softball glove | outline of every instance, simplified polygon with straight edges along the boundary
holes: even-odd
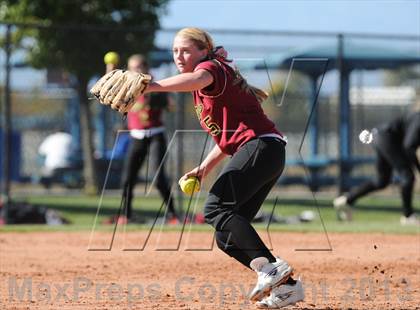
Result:
[[[113,70],[105,75],[97,81],[90,91],[99,101],[101,104],[110,105],[112,109],[116,110],[122,114],[126,114],[135,103],[136,98],[144,93],[151,79],[150,75],[139,73],[123,70]]]

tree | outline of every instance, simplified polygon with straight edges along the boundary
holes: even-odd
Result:
[[[85,190],[89,192],[97,192],[93,153],[93,131],[91,123],[91,112],[88,104],[89,102],[86,91],[88,82],[93,76],[104,73],[103,55],[110,50],[117,51],[123,60],[132,53],[146,53],[152,49],[155,32],[159,26],[158,15],[163,12],[168,0],[144,0],[140,1],[124,0],[65,0],[61,1],[53,0],[0,0],[0,20],[12,23],[35,23],[37,27],[16,27],[13,34],[15,47],[24,48],[28,51],[28,62],[33,66],[39,68],[61,68],[75,76],[78,82],[77,88],[80,104],[80,117],[84,166]],[[26,38],[32,38],[30,44],[24,44]]]

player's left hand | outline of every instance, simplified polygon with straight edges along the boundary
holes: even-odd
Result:
[[[136,98],[141,95],[146,91],[148,85],[151,80],[151,75],[123,70],[114,70],[104,75],[91,89],[90,92],[98,99],[100,103],[111,106],[111,108],[125,115],[132,107],[135,103]]]

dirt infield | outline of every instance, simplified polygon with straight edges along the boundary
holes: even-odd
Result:
[[[112,236],[105,232],[94,234],[89,246],[90,233],[58,233],[5,233],[0,236],[1,260],[1,304],[0,309],[257,309],[244,297],[255,282],[255,274],[240,265],[216,248],[210,251],[212,240],[212,233],[196,232],[183,235],[178,251],[179,232],[152,233],[149,240],[146,232],[133,232],[117,235],[111,251],[87,251],[91,249],[107,248]],[[306,290],[306,300],[292,309],[418,309],[420,298],[420,236],[411,235],[351,234],[335,234],[329,235],[333,251],[328,251],[328,241],[323,234],[277,233],[262,234],[267,242],[271,238],[274,252],[288,260],[295,268],[295,276],[301,276]],[[139,251],[148,240],[143,251]]]

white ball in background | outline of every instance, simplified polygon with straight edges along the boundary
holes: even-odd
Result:
[[[370,144],[372,142],[373,138],[373,136],[371,132],[365,129],[361,131],[359,135],[359,140],[364,144]]]
[[[303,222],[310,222],[314,220],[316,216],[315,214],[316,213],[311,210],[305,210],[301,212],[300,216],[300,220]]]

